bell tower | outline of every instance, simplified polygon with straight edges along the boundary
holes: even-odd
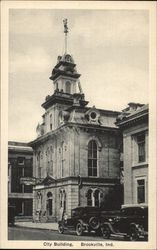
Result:
[[[54,93],[50,96],[51,95],[46,96],[45,101],[42,105],[42,106],[45,110],[45,114],[43,116],[43,134],[44,134],[52,130],[55,130],[59,125],[60,124],[59,119],[59,115],[60,111],[64,111],[68,108],[72,106],[78,106],[83,107],[87,105],[88,103],[85,99],[82,90],[79,78],[80,78],[81,75],[77,72],[76,65],[73,58],[67,51],[67,38],[68,32],[67,19],[62,20],[64,24],[65,42],[65,50],[63,55],[62,56],[58,56],[56,65],[55,66],[52,70],[52,72],[50,78],[52,81],[54,85]]]
[[[80,76],[76,69],[76,65],[72,57],[68,52],[67,54],[67,46],[68,32],[67,19],[64,19],[63,21],[64,25],[65,43],[65,48],[64,55],[62,56],[58,56],[56,66],[53,68],[51,77],[49,78],[53,81],[54,85],[54,91],[57,91],[69,94],[75,94],[76,92],[76,87],[78,80]]]
[[[75,94],[76,92],[76,87],[78,83],[78,80],[80,76],[76,69],[76,65],[71,55],[67,54],[65,54],[61,57],[62,56],[58,56],[58,60],[56,66],[53,68],[51,77],[49,78],[53,81],[54,87],[54,92],[59,91],[57,92],[62,92],[68,94]]]

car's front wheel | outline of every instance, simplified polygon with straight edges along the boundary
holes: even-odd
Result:
[[[110,228],[106,225],[102,228],[102,234],[104,239],[109,239],[111,234]]]
[[[136,227],[132,227],[130,230],[130,232],[129,237],[130,241],[137,241],[139,238],[138,231]]]
[[[79,237],[80,236],[83,234],[83,227],[81,222],[78,222],[76,226],[76,233]]]
[[[59,224],[58,227],[58,232],[61,234],[65,233],[64,232],[64,228],[63,224]]]

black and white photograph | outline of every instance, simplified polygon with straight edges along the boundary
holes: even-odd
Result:
[[[118,1],[104,2],[54,1],[50,2],[38,1],[4,1],[2,5],[2,110],[1,117],[2,121],[1,142],[3,152],[1,164],[1,195],[3,193],[1,211],[1,231],[0,247],[13,249],[18,248],[28,249],[32,248],[55,249],[156,249],[156,111],[156,84],[155,80],[156,66],[155,55],[156,11],[156,2],[131,1],[127,3]]]

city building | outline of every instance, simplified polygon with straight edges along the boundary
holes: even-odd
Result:
[[[8,143],[8,204],[11,205],[15,206],[16,210],[16,216],[23,217],[33,216],[32,215],[32,185],[30,185],[30,179],[33,175],[33,164],[32,166],[33,158],[33,152],[32,148],[25,143],[10,141]],[[28,185],[23,184],[22,182],[22,178],[25,178],[25,183],[27,178],[29,179]]]
[[[57,221],[63,211],[69,216],[71,215],[71,209],[80,206],[93,206],[104,207],[105,209],[112,208],[119,208],[122,202],[120,178],[120,150],[122,142],[118,127],[115,124],[117,118],[120,113],[116,111],[98,109],[94,106],[88,107],[79,79],[80,75],[77,70],[73,57],[65,49],[65,53],[57,58],[57,62],[53,70],[50,78],[53,82],[54,88],[54,92],[51,96],[47,96],[42,106],[45,110],[42,124],[38,124],[37,129],[38,137],[28,144],[33,148],[33,158],[34,176],[37,181],[33,189],[33,215],[34,221],[38,220],[43,221]],[[67,35],[67,27],[65,22],[65,39]]]
[[[129,103],[127,108],[123,110],[121,115],[117,118],[117,124],[121,130],[123,135],[123,156],[124,178],[124,204],[139,204],[148,203],[148,133],[149,129],[148,120],[148,116],[149,110],[148,105],[145,105],[137,103]]]

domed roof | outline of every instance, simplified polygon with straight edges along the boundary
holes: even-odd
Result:
[[[72,77],[76,79],[80,77],[80,74],[77,72],[76,65],[74,62],[74,61],[73,57],[69,54],[66,53],[62,56],[58,56],[57,61],[57,63],[55,67],[53,68],[51,77],[50,78],[51,80],[55,80],[59,75],[64,75],[70,77]]]
[[[73,63],[74,65],[74,61],[73,57],[69,54],[64,54],[60,59],[60,61]]]

